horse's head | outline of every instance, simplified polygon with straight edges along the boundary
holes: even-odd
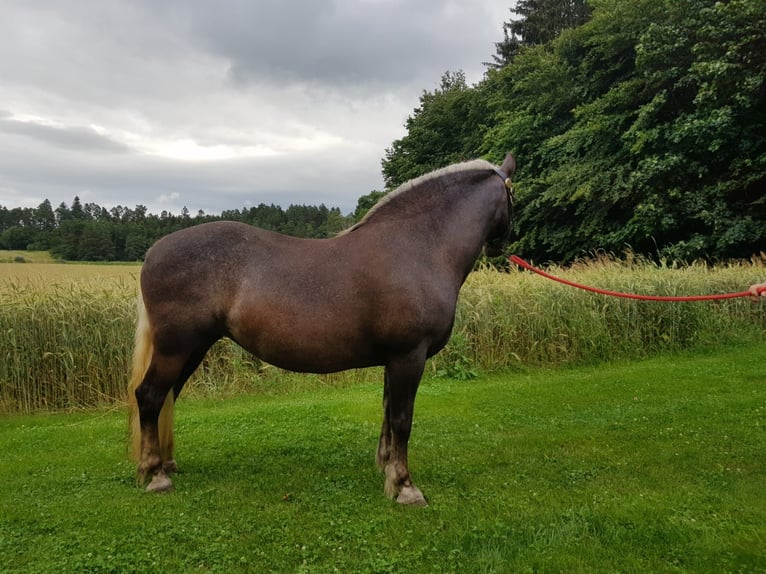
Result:
[[[513,187],[511,178],[515,170],[516,164],[515,160],[512,154],[508,153],[503,163],[499,168],[495,168],[495,172],[502,182],[507,200],[498,214],[495,224],[488,237],[485,248],[485,252],[487,256],[494,257],[502,255],[503,247],[509,242],[512,231],[512,209],[514,198]]]

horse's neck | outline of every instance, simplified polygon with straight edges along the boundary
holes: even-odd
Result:
[[[409,218],[406,223],[392,219],[386,219],[384,225],[390,228],[384,232],[390,237],[401,234],[407,234],[407,241],[417,249],[421,249],[420,257],[425,253],[429,257],[452,268],[457,276],[464,278],[472,267],[483,246],[492,223],[492,198],[487,189],[473,189],[469,195],[456,190],[435,202],[430,209],[426,208]],[[406,232],[402,229],[406,224]]]
[[[484,245],[492,224],[493,215],[487,206],[491,204],[491,198],[481,190],[474,190],[475,197],[465,199],[457,209],[451,211],[441,227],[442,231],[441,243],[452,260],[457,272],[464,278],[472,268]],[[485,203],[481,203],[482,199]]]

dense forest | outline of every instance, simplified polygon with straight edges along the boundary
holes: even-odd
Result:
[[[120,206],[108,210],[93,203],[82,204],[77,196],[70,206],[63,203],[54,209],[47,199],[36,208],[7,208],[0,206],[0,249],[50,251],[54,257],[71,261],[135,261],[143,259],[145,252],[152,243],[164,235],[192,225],[219,220],[239,221],[270,230],[299,237],[320,238],[331,236],[348,227],[361,218],[383,193],[373,192],[360,198],[355,213],[343,216],[340,209],[323,206],[290,205],[287,209],[272,204],[225,211],[219,215],[205,215],[202,211],[193,216],[185,208],[179,216],[163,211],[160,215],[149,214],[146,207],[139,205],[132,209]]]
[[[469,86],[462,71],[447,71],[436,89],[424,92],[406,124],[406,135],[392,143],[381,162],[388,191],[416,176],[454,162],[481,156],[499,163],[509,150],[517,156],[514,253],[537,259],[565,262],[598,249],[620,254],[626,250],[667,260],[745,258],[766,248],[766,1],[760,0],[518,0],[510,19],[498,27],[502,35],[481,82]],[[63,204],[54,210],[48,201],[33,209],[0,207],[0,248],[47,249],[60,258],[74,260],[142,259],[145,248],[164,233],[214,219],[231,219],[302,237],[328,237],[357,220],[384,193],[375,191],[360,198],[356,213],[343,215],[337,208],[263,205],[211,215],[148,214],[145,207],[104,209],[94,204]]]
[[[505,36],[483,81],[470,87],[461,73],[446,73],[439,88],[422,94],[419,106],[406,122],[407,134],[388,149],[383,164],[384,181],[391,187],[429,170],[464,158],[482,156],[497,162],[511,149],[518,158],[515,253],[537,259],[564,262],[600,248],[620,255],[627,249],[653,257],[678,259],[746,257],[766,249],[766,4],[763,0],[589,0],[519,0],[515,11],[524,18],[505,24]]]

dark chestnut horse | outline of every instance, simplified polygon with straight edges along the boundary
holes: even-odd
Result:
[[[425,505],[425,499],[411,479],[406,456],[415,398],[426,360],[445,346],[451,334],[459,290],[485,244],[497,252],[509,235],[511,202],[510,177],[516,165],[510,153],[500,168],[481,160],[450,166],[409,182],[387,196],[354,227],[330,239],[297,239],[234,222],[214,222],[182,230],[160,239],[147,253],[141,273],[141,288],[132,377],[129,387],[133,449],[141,481],[151,478],[147,491],[161,491],[173,488],[168,474],[177,468],[173,455],[172,404],[213,343],[226,336],[268,363],[293,371],[323,373],[379,365],[385,366],[382,428],[376,461],[385,474],[385,493],[405,504]]]

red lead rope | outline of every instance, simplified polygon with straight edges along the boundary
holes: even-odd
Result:
[[[516,255],[509,256],[509,261],[540,275],[554,281],[584,290],[600,294],[631,299],[655,301],[668,301],[672,302],[685,301],[693,301],[716,300],[753,296],[751,292],[745,291],[734,293],[713,295],[691,296],[660,296],[642,295],[619,292],[595,288],[587,286],[558,277],[552,275],[538,268],[534,267]]]

